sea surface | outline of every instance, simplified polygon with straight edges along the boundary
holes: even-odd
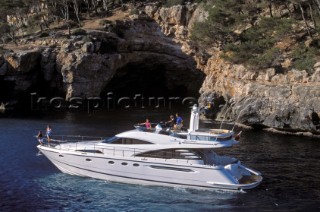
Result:
[[[129,111],[121,110],[90,113],[80,112],[75,113],[69,112],[50,113],[25,116],[12,116],[0,118],[0,211],[245,211],[315,211],[320,209],[320,139],[274,134],[261,131],[243,131],[239,145],[226,149],[221,149],[220,153],[236,157],[240,159],[242,163],[261,172],[264,178],[263,183],[256,188],[246,191],[204,190],[152,186],[134,185],[111,182],[82,177],[74,176],[62,173],[42,155],[38,153],[36,146],[37,142],[34,137],[40,129],[44,131],[48,123],[52,126],[53,134],[68,135],[85,135],[109,137],[116,133],[132,129],[134,123],[143,122],[147,117],[152,122],[166,120],[173,111]],[[214,127],[214,123],[208,121],[200,123],[201,127]],[[182,116],[187,124],[189,119],[189,112],[183,112]],[[231,129],[232,125],[226,125],[222,127]]]

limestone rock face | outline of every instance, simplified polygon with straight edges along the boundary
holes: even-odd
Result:
[[[112,32],[91,31],[87,32],[91,38],[91,42],[83,42],[81,38],[75,38],[65,46],[57,54],[57,70],[62,74],[66,95],[66,99],[76,96],[87,97],[100,95],[103,89],[113,78],[121,70],[127,66],[134,65],[148,70],[155,73],[159,71],[159,67],[163,67],[166,72],[165,76],[166,80],[166,88],[172,89],[177,86],[184,86],[188,92],[194,91],[195,87],[200,87],[203,79],[203,75],[196,67],[195,61],[181,50],[181,46],[163,34],[159,25],[148,17],[138,16],[132,20],[128,20],[121,22],[117,22],[118,28],[116,33]],[[193,86],[188,82],[193,81]],[[177,16],[174,20],[179,19]]]
[[[54,76],[56,61],[56,53],[53,48],[45,48],[41,53],[41,59],[40,63],[42,74],[43,72],[44,80],[48,81],[52,81]]]
[[[30,70],[34,69],[37,64],[40,57],[40,51],[37,49],[33,49],[33,50],[10,53],[6,54],[5,57],[8,67],[9,71],[16,71],[24,73],[28,73]]]
[[[208,100],[213,101],[218,104],[217,99],[222,96],[226,103],[222,110],[217,114],[216,118],[220,120],[233,120],[248,125],[257,126],[255,125],[270,127],[290,131],[306,131],[319,132],[320,101],[320,81],[317,79],[318,71],[311,75],[304,71],[293,70],[284,74],[276,73],[275,70],[269,69],[265,71],[250,71],[239,65],[231,65],[225,62],[221,59],[212,57],[208,62],[205,70],[207,75],[201,89],[201,96],[200,101],[202,105],[207,104]]]
[[[184,41],[188,38],[189,29],[191,28],[193,23],[199,19],[203,18],[202,10],[197,8],[196,4],[189,4],[187,5],[177,5],[172,7],[166,8],[158,8],[154,6],[146,6],[145,12],[159,24],[163,33],[168,36],[174,36],[176,39]]]
[[[116,21],[115,26],[111,27],[108,31],[94,30],[87,30],[87,35],[82,35],[67,37],[61,37],[57,38],[49,37],[32,41],[28,44],[40,46],[40,48],[14,52],[7,54],[4,58],[0,58],[0,75],[4,75],[4,78],[0,80],[10,81],[10,85],[14,85],[14,90],[20,90],[25,91],[27,96],[32,92],[41,92],[45,95],[61,94],[61,89],[64,95],[63,98],[67,101],[74,97],[86,98],[93,97],[99,97],[109,82],[115,78],[120,79],[116,84],[126,87],[127,81],[121,81],[126,75],[136,78],[144,78],[138,75],[143,72],[136,72],[129,67],[142,69],[147,74],[163,77],[163,83],[157,82],[169,90],[174,90],[177,86],[187,94],[196,93],[201,86],[204,76],[201,71],[196,68],[196,63],[193,58],[182,51],[182,45],[176,42],[171,38],[165,36],[158,24],[149,17],[145,15],[140,15],[129,20]],[[184,8],[177,7],[172,10],[181,13],[173,17],[171,21],[185,22]],[[129,91],[135,88],[128,88]],[[164,16],[167,11],[163,11]],[[159,76],[158,72],[162,72]]]
[[[57,67],[61,72],[63,78],[63,82],[65,87],[66,94],[65,98],[69,99],[72,97],[87,97],[98,96],[108,80],[110,80],[115,72],[113,69],[109,69],[105,62],[109,59],[106,55],[96,54],[86,54],[79,50],[69,53],[62,53],[58,54],[57,59]]]
[[[10,101],[16,101],[19,97],[20,93],[28,90],[36,79],[34,73],[35,69],[39,66],[40,56],[41,53],[39,49],[30,50],[15,52],[11,52],[7,53],[3,56],[0,57],[0,63],[1,89],[2,89],[0,97],[0,101],[7,101],[8,99],[9,98],[5,96],[14,96],[14,98],[9,99]],[[9,85],[9,88],[5,87]]]
[[[9,53],[0,58],[0,81],[13,87],[14,91],[22,90],[30,92],[34,89],[62,90],[64,99],[68,100],[74,97],[88,98],[94,96],[100,96],[106,86],[116,78],[121,79],[126,75],[137,79],[141,78],[138,73],[132,74],[137,66],[147,71],[151,77],[164,70],[163,78],[166,88],[173,90],[182,87],[190,93],[200,88],[200,97],[199,102],[202,107],[209,102],[214,102],[214,112],[212,118],[234,121],[247,125],[269,127],[291,131],[307,131],[320,133],[320,63],[315,64],[313,74],[298,70],[291,70],[285,73],[279,73],[273,68],[265,70],[249,70],[243,65],[229,64],[219,57],[219,49],[206,54],[200,50],[189,40],[190,30],[197,21],[204,21],[208,15],[205,10],[194,4],[189,4],[182,6],[176,6],[169,8],[159,8],[155,6],[146,6],[145,11],[146,15],[142,14],[132,16],[132,20],[116,21],[115,26],[109,27],[107,31],[95,30],[87,30],[87,36],[80,36],[45,38],[29,41],[31,46],[45,46],[45,48],[34,49]],[[126,86],[130,79],[116,82],[121,86]],[[39,87],[39,81],[44,81],[44,87]]]
[[[305,70],[291,70],[286,73],[278,73],[275,69],[271,68],[266,70],[249,70],[242,65],[229,64],[219,57],[219,50],[215,50],[207,56],[197,50],[188,39],[193,25],[197,22],[205,20],[208,16],[207,12],[202,8],[195,5],[188,5],[169,8],[157,8],[150,6],[146,8],[146,13],[158,22],[164,33],[169,36],[174,36],[175,40],[183,45],[183,51],[187,54],[193,56],[197,64],[197,68],[201,69],[206,75],[205,79],[200,90],[199,104],[204,107],[209,101],[214,103],[213,113],[209,113],[210,116],[219,120],[224,120],[235,121],[246,125],[268,127],[291,131],[308,131],[320,133],[320,124],[319,120],[320,110],[320,63],[315,64],[314,68],[314,72],[311,76]],[[181,18],[184,14],[185,18]]]

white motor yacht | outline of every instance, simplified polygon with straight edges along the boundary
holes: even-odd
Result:
[[[220,156],[215,153],[215,149],[233,145],[229,142],[209,141],[201,141],[193,142],[187,139],[183,139],[155,133],[135,130],[125,132],[121,133],[109,139],[84,139],[84,137],[74,137],[52,138],[50,144],[41,144],[36,147],[61,171],[68,174],[89,177],[105,180],[128,183],[171,186],[208,189],[250,189],[259,185],[263,178],[260,173],[241,164],[241,162],[234,157]]]

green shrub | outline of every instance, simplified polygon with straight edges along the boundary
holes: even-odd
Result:
[[[226,54],[223,54],[223,57],[231,62],[236,63],[241,63],[257,68],[266,68],[270,67],[278,56],[280,55],[281,51],[279,48],[275,48],[274,45],[290,32],[292,24],[292,21],[287,19],[273,18],[262,18],[258,24],[246,30],[240,34],[239,38],[239,42],[235,43],[229,43],[224,46],[224,51],[230,53]]]
[[[130,11],[130,15],[139,15],[139,10],[135,8]]]
[[[316,57],[319,56],[319,51],[317,48],[313,47],[307,47],[302,44],[297,47],[296,47],[292,53],[293,61],[292,67],[297,69],[300,70],[312,70],[314,65],[316,61]]]
[[[4,55],[5,51],[5,50],[1,45],[0,48],[0,56],[3,55]]]
[[[238,2],[234,0],[218,0],[213,3],[205,4],[203,6],[204,8],[208,8],[208,16],[206,21],[194,24],[191,33],[191,39],[196,42],[201,46],[205,46],[214,44],[223,45],[234,41],[234,39],[236,36],[234,32],[239,23],[244,22],[243,19],[240,21],[241,18],[243,18],[243,15],[239,13]]]
[[[208,10],[208,16],[206,21],[194,24],[191,33],[191,39],[204,48],[215,46],[221,48],[223,51],[222,57],[231,62],[236,63],[241,63],[252,67],[261,68],[267,68],[273,65],[276,59],[281,53],[281,49],[275,47],[277,43],[281,41],[286,36],[290,36],[294,22],[292,18],[268,17],[260,17],[261,8],[259,8],[259,4],[255,5],[249,5],[248,2],[232,0],[216,0],[203,6]]]
[[[38,36],[41,38],[50,36],[49,35],[49,33],[47,32],[43,32]]]
[[[189,2],[196,3],[200,3],[208,1],[206,0],[192,0]]]
[[[272,66],[274,62],[278,59],[281,53],[280,49],[278,48],[272,48],[267,50],[262,54],[260,54],[256,56],[249,59],[247,63],[248,63],[249,66],[260,69],[265,69]]]
[[[182,5],[187,1],[183,0],[166,0],[164,5],[162,6],[167,7],[169,7],[177,5]]]
[[[92,39],[90,35],[85,35],[87,36],[82,37],[82,41],[85,42],[92,42]]]
[[[87,35],[87,34],[86,30],[85,30],[81,28],[76,28],[78,29],[74,29],[72,32],[72,35],[78,36],[79,35]]]
[[[208,22],[200,22],[196,24],[195,23],[192,29],[191,38],[192,40],[197,42],[200,46],[204,45],[205,46],[214,43],[215,41],[212,37],[210,25]]]

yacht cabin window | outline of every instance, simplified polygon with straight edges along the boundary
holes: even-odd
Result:
[[[152,143],[145,141],[137,139],[129,138],[123,138],[114,136],[114,137],[108,139],[104,141],[104,143],[121,144],[152,144]]]
[[[172,159],[177,159],[196,160],[202,160],[202,154],[198,153],[198,151],[194,150],[175,149],[167,149],[163,150],[159,150],[147,152],[139,154],[136,155],[136,156],[153,158]]]
[[[226,141],[232,139],[232,136],[224,137],[209,136],[197,135],[190,135],[190,139],[193,140],[211,141]]]

